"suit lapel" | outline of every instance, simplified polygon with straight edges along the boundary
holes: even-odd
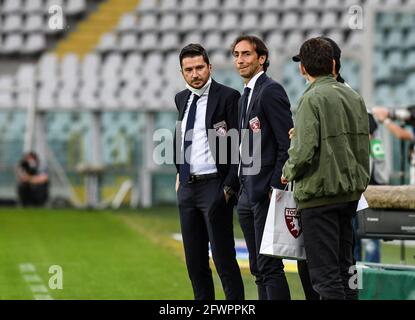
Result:
[[[183,99],[178,103],[180,103],[179,108],[179,121],[182,121],[183,119],[187,104],[188,101],[190,97],[191,93],[190,89],[189,91],[188,89],[185,95],[184,94],[184,99]]]
[[[211,85],[210,85],[207,103],[207,107],[205,121],[206,132],[208,132],[208,129],[212,127],[212,122],[213,116],[218,104],[219,96],[217,93],[219,87],[216,82],[212,79]]]
[[[262,85],[268,77],[267,77],[265,73],[263,73],[257,80],[255,84],[254,90],[253,90],[251,98],[249,105],[244,122],[243,127],[243,128],[247,128],[249,121],[251,112],[255,101],[259,93],[260,89]]]

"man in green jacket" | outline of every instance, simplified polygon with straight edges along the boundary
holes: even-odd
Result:
[[[344,299],[353,295],[350,291],[355,289],[351,280],[353,261],[352,245],[353,241],[352,218],[356,211],[359,199],[369,183],[369,134],[367,110],[361,96],[345,85],[336,81],[332,75],[335,65],[332,48],[329,42],[321,38],[314,38],[307,41],[301,46],[300,54],[292,59],[300,62],[300,72],[310,84],[299,101],[288,159],[284,166],[281,180],[283,184],[295,180],[294,196],[300,211],[310,276],[313,287],[323,299]]]

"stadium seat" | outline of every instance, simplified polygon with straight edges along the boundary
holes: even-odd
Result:
[[[198,28],[203,31],[206,32],[214,30],[217,30],[219,25],[219,16],[217,13],[211,12],[206,14],[205,14],[201,20]]]
[[[157,29],[158,27],[158,20],[156,14],[145,14],[147,15],[143,15],[139,18],[138,25],[138,29],[140,32],[153,31]]]
[[[118,38],[117,37],[114,33],[110,32],[105,34],[100,38],[100,40],[98,45],[96,48],[97,51],[102,52],[115,51],[117,48],[117,42]]]
[[[200,4],[199,0],[185,0],[187,1],[182,1],[181,8],[182,11],[185,12],[198,12],[200,9]],[[212,1],[212,3],[215,3],[215,1]]]
[[[131,13],[126,13],[128,14],[124,14],[121,18],[116,29],[118,30],[116,31],[123,32],[136,31],[137,27],[137,17],[135,14]]]
[[[333,11],[331,11],[323,14],[321,21],[321,28],[324,29],[328,29],[337,28],[338,26],[339,17],[337,13]]]
[[[57,107],[56,99],[54,95],[54,92],[48,88],[43,87],[38,91],[37,100],[37,105],[40,110],[51,110]]]
[[[200,20],[197,14],[195,13],[186,13],[180,20],[179,27],[178,25],[178,30],[179,30],[183,32],[188,32],[194,29],[196,25],[199,25],[200,21]]]
[[[23,11],[27,14],[39,13],[43,13],[44,9],[44,4],[43,0],[28,0],[30,1],[26,1],[24,6],[23,7]]]
[[[404,46],[412,51],[414,51],[415,49],[415,32],[410,32],[406,39],[406,42],[402,45]]]
[[[363,43],[363,33],[357,30],[355,31],[354,31],[350,34],[348,40],[347,38],[346,47],[348,47],[350,49],[360,49]]]
[[[81,106],[86,109],[92,109],[92,110],[96,109],[100,106],[99,103],[97,96],[97,90],[92,89],[87,87],[81,87],[79,94],[78,100]]]
[[[333,31],[329,31],[325,36],[331,39],[337,43],[340,44],[344,43],[344,33],[342,31],[338,30],[331,30]]]
[[[127,81],[127,82],[131,79],[135,79],[141,69],[141,66],[143,62],[143,56],[140,54],[133,52],[135,53],[132,53],[128,54],[122,65],[121,70],[120,76],[121,80]]]
[[[46,23],[44,20],[43,16],[39,14],[32,14],[34,15],[29,15],[26,19],[25,23],[23,27],[23,30],[28,33],[31,32],[40,32],[44,30],[45,29]]]
[[[291,0],[283,2],[283,6],[284,10],[287,14],[291,12],[288,11],[300,11],[302,7],[302,1],[300,0]]]
[[[285,46],[286,50],[289,50],[293,52],[298,51],[299,48],[304,41],[304,35],[302,31],[292,31],[287,37],[286,41],[284,43],[284,48]]]
[[[139,44],[138,50],[145,51],[155,50],[157,48],[158,42],[158,36],[157,34],[153,32],[154,33],[146,33],[143,35]]]
[[[138,109],[140,105],[138,102],[138,90],[132,89],[125,87],[120,90],[119,101],[120,107],[125,109],[129,109],[136,110]]]
[[[240,32],[238,31],[234,31],[226,33],[224,38],[223,45],[224,45],[223,48],[225,51],[225,52],[230,54],[231,45],[232,45],[235,39],[239,36],[240,36]]]
[[[16,53],[20,52],[23,46],[23,36],[20,34],[9,34],[5,40],[3,45],[2,52],[7,54]]]
[[[64,109],[73,109],[77,107],[77,103],[75,98],[76,88],[73,88],[64,86],[58,91],[57,100],[57,108]]]
[[[29,63],[25,63],[20,65],[17,71],[16,76],[16,84],[17,88],[31,88],[35,83],[36,72],[36,68],[34,64]]]
[[[43,11],[45,14],[49,14],[49,10],[51,7],[56,5],[62,8],[63,12],[64,13],[65,13],[65,9],[64,2],[63,0],[46,0],[46,4],[47,5],[43,6]]]
[[[24,47],[21,48],[21,52],[27,54],[33,54],[41,52],[45,50],[46,46],[46,39],[44,34],[42,33],[29,34],[26,41]]]
[[[82,61],[80,66],[81,70],[81,78],[87,80],[93,78],[97,78],[98,72],[99,74],[101,64],[101,60],[99,55],[95,53],[90,53],[86,55],[85,55]]]
[[[20,30],[23,24],[23,19],[22,15],[18,14],[10,14],[9,16],[8,14],[4,20],[4,23],[2,27],[2,31],[6,33],[15,32],[20,32]]]
[[[273,31],[267,36],[266,41],[266,42],[269,47],[270,48],[280,50],[284,48],[285,46],[283,33],[279,31]]]
[[[252,30],[258,27],[259,22],[258,15],[257,13],[246,13],[245,15],[244,13],[240,26],[241,30],[245,32]]]
[[[8,14],[6,15],[13,13],[18,13],[22,11],[23,4],[22,0],[4,0],[3,6],[2,6],[1,10],[3,14]]]
[[[326,0],[324,3],[324,8],[326,11],[330,10],[339,12],[343,10],[344,9],[343,4],[343,0]]]
[[[230,60],[225,53],[226,52],[221,51],[217,51],[210,55],[210,62],[213,64],[214,68],[215,66],[219,66],[226,65],[229,61]]]
[[[280,24],[280,28],[283,30],[290,30],[297,29],[300,23],[300,21],[298,13],[294,12],[286,12],[285,16],[284,14],[283,16]]]
[[[140,0],[139,4],[137,5],[136,10],[141,13],[145,13],[154,12],[158,9],[157,2],[157,0]]]
[[[401,48],[402,44],[407,42],[404,40],[403,33],[401,30],[393,30],[393,31],[389,33],[389,35],[386,40],[385,47],[389,49],[392,49]]]
[[[219,11],[221,6],[220,4],[220,0],[203,0],[200,6],[201,10],[201,12],[205,13],[211,11]],[[188,2],[189,1],[184,1],[184,3]],[[195,3],[196,3],[196,1],[192,1]],[[183,3],[182,6],[183,8]],[[190,2],[192,2],[191,0]]]
[[[400,27],[403,28],[412,28],[415,24],[415,15],[412,13],[402,13],[399,19],[398,19]]]
[[[159,8],[161,13],[164,14],[168,12],[176,12],[178,9],[179,5],[179,1],[177,0],[159,0],[160,8]]]
[[[409,70],[410,69],[415,70],[415,50],[413,50],[409,52],[407,56],[405,66],[407,66]],[[415,82],[414,84],[414,89],[415,87]]]
[[[318,11],[319,11],[322,9],[324,1],[320,0],[308,0],[306,1],[305,1],[302,7],[306,13],[307,12],[311,10]],[[329,1],[331,0],[327,0]]]
[[[66,14],[69,16],[77,15],[82,13],[85,12],[86,8],[86,0],[67,0],[66,6],[64,10],[65,14]]]
[[[222,10],[227,11],[233,12],[237,12],[241,11],[242,7],[242,0],[228,0],[224,2],[222,6]]]
[[[279,11],[283,10],[283,1],[285,0],[264,0],[262,5],[263,11],[264,12],[272,12]]]
[[[137,50],[138,45],[137,42],[137,38],[136,34],[130,33],[126,33],[121,35],[120,43],[119,44],[119,48],[121,52],[131,52],[135,50]]]
[[[267,32],[275,30],[279,24],[278,16],[279,15],[274,12],[266,12],[263,16],[261,20],[259,25],[261,30],[265,32]]]
[[[247,1],[245,0],[243,7],[243,12],[248,13],[257,13],[262,11],[263,5],[263,0],[251,0]],[[274,2],[274,7],[275,5],[275,0]]]
[[[203,42],[205,46],[208,51],[213,50],[220,50],[223,48],[222,37],[221,33],[219,32],[210,32],[212,33],[208,33]]]
[[[317,13],[315,12],[306,12],[303,16],[301,20],[301,27],[303,30],[316,29],[321,29],[322,26]]]
[[[178,24],[178,18],[176,14],[174,13],[168,13],[162,16],[158,27],[160,31],[164,32],[170,30],[175,29]]]
[[[169,51],[177,49],[178,46],[180,42],[179,41],[179,37],[176,31],[170,31],[163,34],[162,35],[160,43],[160,49],[163,51]]]
[[[183,39],[182,45],[181,46],[183,47],[191,43],[202,43],[202,39],[203,39],[202,35],[200,31],[195,31],[186,34]]]
[[[238,16],[235,12],[231,12],[229,13],[225,13],[222,17],[220,24],[220,30],[227,32],[235,30],[239,28],[239,21]]]

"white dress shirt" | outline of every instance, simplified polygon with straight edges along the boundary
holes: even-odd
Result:
[[[181,151],[183,154],[183,145],[185,134],[186,126],[189,110],[195,94],[199,96],[197,103],[195,120],[191,150],[190,163],[190,173],[197,175],[215,173],[217,173],[217,168],[210,149],[206,132],[206,127],[205,123],[206,119],[207,104],[211,81],[211,77],[206,84],[200,89],[195,89],[188,85],[185,86],[192,92],[189,98],[181,125],[182,140]]]
[[[252,96],[256,82],[260,76],[265,72],[263,71],[261,71],[253,77],[248,83],[248,84],[243,87],[249,87],[251,89],[249,93],[247,107],[247,111],[249,107],[249,105],[251,101]],[[250,115],[246,114],[247,117]]]

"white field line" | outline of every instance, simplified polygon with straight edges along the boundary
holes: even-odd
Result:
[[[49,294],[48,289],[42,282],[41,277],[37,274],[35,266],[31,263],[23,263],[19,265],[19,269],[22,275],[23,279],[27,282],[35,300],[53,300],[52,296]]]

